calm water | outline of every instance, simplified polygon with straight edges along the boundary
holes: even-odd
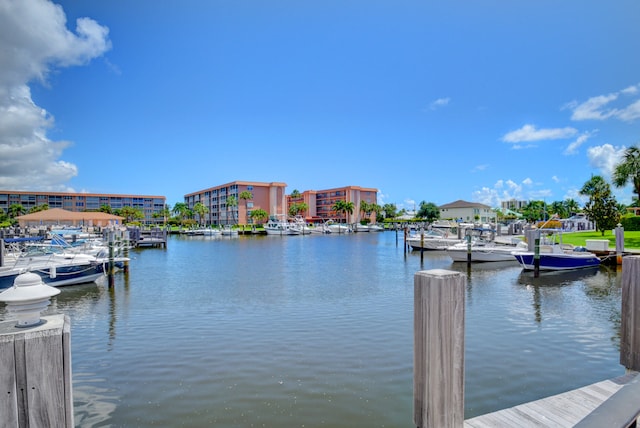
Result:
[[[465,264],[452,263],[445,252],[425,253],[423,262],[419,252],[405,253],[393,232],[343,235],[280,237],[171,237],[167,249],[145,249],[134,251],[129,277],[118,274],[112,291],[104,283],[67,287],[52,302],[49,312],[68,314],[71,318],[75,423],[82,427],[206,427],[412,427],[413,315],[413,274],[422,269],[445,268],[468,273],[466,301],[466,418],[624,374],[618,361],[620,297],[619,274],[607,269],[535,278],[522,272],[517,264],[474,265],[469,274]]]

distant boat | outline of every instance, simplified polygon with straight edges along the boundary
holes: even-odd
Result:
[[[368,227],[370,232],[380,232],[384,231],[384,227],[381,226],[377,224],[369,224]]]
[[[365,224],[357,223],[354,230],[356,232],[368,232],[370,231],[369,226]]]
[[[457,238],[457,235],[450,234],[445,231],[437,229],[433,229],[427,231],[415,233],[408,237],[406,241],[409,246],[414,250],[446,250],[447,248],[459,243],[463,242],[463,240]]]
[[[265,230],[268,235],[300,235],[302,232],[296,225],[295,223],[291,223],[285,220],[282,216],[278,216],[272,215],[269,219],[263,226]]]

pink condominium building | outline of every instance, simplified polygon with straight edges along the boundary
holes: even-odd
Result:
[[[185,204],[192,210],[197,203],[201,203],[206,207],[208,212],[204,214],[201,223],[208,225],[252,224],[251,212],[256,209],[262,209],[270,215],[283,214],[287,212],[285,191],[287,183],[278,182],[264,183],[266,182],[234,181],[233,182],[190,193],[184,196]],[[252,195],[251,199],[243,199],[239,196],[244,192],[248,192]],[[235,201],[229,205],[227,202],[231,195]]]
[[[353,223],[364,219],[365,214],[360,212],[361,202],[366,202],[370,204],[377,204],[377,189],[351,186],[322,190],[308,190],[297,194],[293,196],[284,194],[287,184],[282,182],[265,182],[233,181],[233,182],[190,193],[184,196],[185,204],[192,210],[197,203],[201,203],[206,207],[208,212],[204,214],[201,223],[208,225],[252,224],[251,211],[258,209],[262,209],[270,215],[287,215],[292,204],[297,203],[305,203],[308,209],[301,214],[307,222],[320,221],[331,219],[343,222]],[[337,213],[333,208],[334,204],[340,200],[353,203],[354,209],[352,214]],[[251,193],[252,199],[240,198],[244,191]],[[227,203],[229,196],[234,196],[235,202]],[[375,212],[369,218],[374,221]]]

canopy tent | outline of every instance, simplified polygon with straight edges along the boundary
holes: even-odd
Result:
[[[53,225],[58,226],[62,225],[73,226],[107,226],[111,224],[117,224],[122,223],[123,217],[101,212],[77,212],[69,211],[59,208],[54,208],[46,210],[40,211],[16,217],[19,223],[20,227],[31,227],[45,225]]]

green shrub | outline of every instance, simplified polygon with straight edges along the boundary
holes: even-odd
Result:
[[[620,222],[625,231],[640,231],[640,217],[632,214],[626,214],[621,217]]]

